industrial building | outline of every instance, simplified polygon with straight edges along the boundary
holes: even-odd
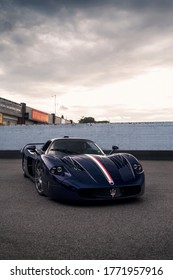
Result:
[[[27,124],[25,125],[32,124],[65,124],[72,123],[72,120],[68,120],[63,118],[63,116],[61,117],[55,116],[55,114],[51,114],[44,112],[38,110],[27,106],[26,103],[17,103],[0,97],[0,125],[6,125],[4,126],[11,125],[18,125]]]

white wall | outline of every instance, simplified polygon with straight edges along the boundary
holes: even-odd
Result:
[[[25,144],[35,142],[44,142],[51,138],[61,137],[65,135],[73,136],[90,139],[96,142],[100,145],[102,149],[109,150],[111,149],[112,145],[118,145],[120,150],[173,150],[173,122],[160,122],[156,123],[122,123],[100,124],[80,124],[52,125],[32,125],[24,126],[26,125],[18,126],[0,126],[0,150],[20,150]]]

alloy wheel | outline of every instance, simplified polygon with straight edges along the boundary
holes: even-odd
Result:
[[[36,162],[35,173],[35,185],[37,192],[41,195],[45,194],[44,193],[43,186],[42,173],[43,175],[43,169],[40,162],[38,162],[37,164]]]

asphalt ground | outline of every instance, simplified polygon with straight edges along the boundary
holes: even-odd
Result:
[[[133,260],[158,259],[168,260],[173,259],[173,187],[172,183],[173,171],[173,161],[142,161],[146,176],[146,190],[143,198],[127,201],[113,203],[103,203],[87,205],[77,205],[57,202],[45,197],[42,197],[37,194],[33,183],[28,179],[24,178],[21,169],[21,160],[17,159],[0,159],[0,259],[10,260],[33,259],[79,260],[104,259],[111,260],[115,259],[124,260],[135,259]]]

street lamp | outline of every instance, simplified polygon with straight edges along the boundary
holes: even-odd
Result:
[[[55,118],[56,116],[56,95],[51,96],[55,98]]]

